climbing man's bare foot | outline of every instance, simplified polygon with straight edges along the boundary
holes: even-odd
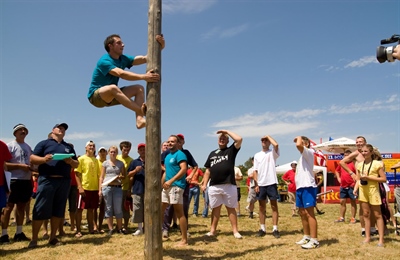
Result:
[[[145,127],[146,125],[146,120],[142,117],[139,118],[139,116],[136,120],[136,125],[137,129],[141,129]]]

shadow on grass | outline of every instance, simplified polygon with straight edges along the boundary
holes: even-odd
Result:
[[[330,246],[334,244],[338,244],[339,242],[339,240],[335,238],[333,239],[327,239],[321,240],[319,241],[321,245],[322,246],[326,246],[324,245]]]
[[[222,259],[229,259],[234,258],[245,259],[246,254],[257,253],[267,248],[264,245],[259,247],[253,248],[245,250],[238,252],[231,252],[225,253],[211,252],[203,250],[198,250],[188,249],[184,247],[180,248],[171,248],[163,251],[163,255],[171,257],[174,259],[213,259],[217,260]],[[273,245],[273,247],[277,247],[284,246],[284,244],[280,244],[276,245]],[[210,253],[218,254],[218,256],[210,256]]]
[[[46,243],[45,244],[39,243],[37,247],[33,248],[29,248],[27,247],[29,243],[27,241],[23,248],[19,248],[7,249],[6,247],[2,247],[0,251],[0,258],[5,257],[10,254],[21,253],[25,253],[29,251],[33,252],[37,249],[44,248],[54,248],[61,247],[64,245],[83,244],[101,245],[109,241],[110,237],[86,236],[81,237],[83,238],[76,239],[60,240],[64,244],[57,246],[53,246]],[[22,242],[17,242],[20,243],[24,243]],[[42,241],[44,240],[40,240],[38,241]]]

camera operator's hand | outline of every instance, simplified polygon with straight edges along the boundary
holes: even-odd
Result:
[[[400,60],[400,44],[396,46],[393,50],[392,56],[398,60]]]

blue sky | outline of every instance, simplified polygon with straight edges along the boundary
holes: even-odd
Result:
[[[166,47],[162,53],[162,84],[161,89],[162,139],[166,140],[170,134],[183,133],[186,138],[185,148],[190,150],[199,164],[203,165],[210,151],[217,148],[217,129],[230,129],[243,137],[243,144],[235,164],[241,164],[261,149],[260,137],[269,133],[280,145],[281,155],[277,163],[282,164],[300,158],[292,139],[298,135],[305,135],[317,142],[344,136],[354,139],[363,134],[369,142],[384,152],[400,152],[400,62],[378,64],[375,58],[376,47],[380,45],[380,40],[400,33],[400,2],[396,0],[299,1],[237,0],[163,0],[162,31],[166,40]],[[148,1],[42,0],[1,0],[0,5],[0,139],[6,142],[13,140],[12,127],[22,122],[31,130],[26,141],[33,147],[48,134],[56,123],[65,122],[70,125],[65,140],[74,144],[78,154],[84,153],[84,146],[87,140],[95,141],[97,147],[118,144],[123,140],[130,140],[134,146],[130,156],[137,157],[136,145],[145,140],[145,130],[136,130],[134,114],[121,106],[99,109],[92,106],[86,97],[95,63],[105,52],[102,41],[110,34],[120,34],[125,44],[124,53],[134,55],[147,54]],[[131,71],[144,74],[146,65],[133,67]],[[120,81],[120,87],[131,83]]]

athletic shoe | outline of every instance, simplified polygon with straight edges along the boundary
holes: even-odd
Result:
[[[393,215],[393,217],[398,218],[400,218],[400,212],[397,212],[397,213]]]
[[[162,233],[163,238],[168,238],[169,237],[169,233],[168,230],[163,230]]]
[[[0,239],[0,244],[9,243],[10,243],[9,237],[7,233],[6,235],[1,236]]]
[[[242,237],[240,233],[238,232],[239,233],[235,233],[234,236],[236,239],[242,239]]]
[[[137,230],[133,233],[131,234],[134,236],[138,236],[143,234],[143,231],[139,229]]]
[[[338,219],[334,221],[336,223],[345,222],[345,219],[341,217],[338,218]]]
[[[273,230],[273,233],[272,233],[275,238],[280,238],[280,234],[278,230]]]
[[[317,214],[318,214],[320,215],[325,214],[325,212],[321,210],[317,210]]]
[[[248,204],[245,208],[246,211],[249,212],[250,212],[249,206]]]
[[[374,230],[376,231],[371,231],[370,234],[370,236],[374,236],[379,235],[378,230]]]
[[[361,236],[364,237],[365,237],[365,230],[361,231]]]
[[[216,236],[211,232],[208,232],[208,234],[207,232],[205,236],[210,237]]]
[[[16,242],[25,241],[29,241],[32,239],[27,238],[25,234],[22,232],[19,234],[15,234],[13,240]]]
[[[254,218],[254,216],[252,212],[249,214],[249,218],[252,219]]]
[[[126,235],[127,233],[125,229],[121,229],[116,232],[120,234]]]
[[[303,249],[314,249],[319,247],[319,243],[317,242],[311,241],[311,239],[308,243],[301,246]]]
[[[256,235],[256,237],[264,237],[266,234],[266,232],[261,229],[260,229]]]
[[[302,239],[296,242],[294,242],[298,245],[304,245],[310,242],[310,238],[305,238],[303,237]]]
[[[107,233],[107,237],[111,237],[113,234],[113,230],[109,230]]]
[[[357,222],[358,221],[354,218],[351,218],[350,220],[350,224],[356,224]]]

